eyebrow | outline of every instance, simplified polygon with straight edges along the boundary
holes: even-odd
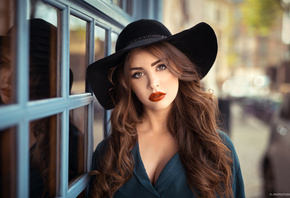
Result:
[[[130,68],[130,71],[135,70],[143,70],[143,68],[141,67],[133,67],[135,68]]]
[[[11,64],[11,63],[10,59],[9,59],[4,56],[2,57],[0,57],[0,62],[2,63],[6,63]]]
[[[160,62],[162,61],[160,60],[158,60],[154,62],[150,65],[153,66],[159,63]]]
[[[131,72],[133,70],[143,70],[143,68],[141,67],[133,67],[135,68],[130,68]],[[153,66],[159,63],[160,62],[162,61],[160,60],[158,60],[154,62],[150,65]]]

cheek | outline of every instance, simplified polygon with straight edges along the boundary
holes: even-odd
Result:
[[[171,85],[172,89],[172,94],[174,95],[174,99],[176,97],[179,87],[179,82],[178,78],[173,78],[175,79],[172,79],[170,87]]]
[[[7,69],[3,68],[5,69],[0,69],[0,77],[1,79],[6,78],[7,78],[11,75],[10,72],[11,74],[10,70],[11,69]]]
[[[174,90],[178,89],[179,85],[179,79],[175,76],[171,74],[169,76],[168,74],[166,78],[162,78],[164,79],[162,85],[167,87],[167,89],[171,89],[172,91],[176,91]]]
[[[3,82],[5,79],[7,75],[6,74],[3,70],[0,70],[0,82]]]
[[[132,90],[138,98],[138,99],[142,101],[142,99],[144,96],[144,90],[142,88],[142,83],[140,83],[140,80],[134,80],[136,81],[131,81]]]
[[[173,75],[172,75],[170,80],[169,81],[170,83],[174,85],[178,85],[179,84],[179,80],[178,77],[177,77]]]

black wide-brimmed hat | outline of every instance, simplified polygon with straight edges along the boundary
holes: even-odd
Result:
[[[123,57],[129,50],[162,41],[167,41],[182,52],[198,67],[197,69],[200,73],[202,79],[208,72],[212,66],[216,58],[217,52],[217,41],[216,36],[212,28],[207,24],[203,22],[196,25],[191,28],[176,34],[172,35],[168,29],[161,23],[157,21],[148,19],[142,19],[131,23],[125,27],[118,37],[116,45],[116,52],[113,54],[97,61],[88,66],[87,73],[87,78],[95,95],[102,106],[108,110],[114,108],[114,104],[110,96],[109,91],[113,86],[108,77],[108,72],[110,68],[118,66],[121,62]]]

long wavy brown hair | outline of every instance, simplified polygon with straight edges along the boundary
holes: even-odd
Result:
[[[176,98],[173,103],[168,120],[168,127],[173,136],[178,140],[179,152],[180,158],[186,172],[188,184],[195,195],[199,197],[215,197],[217,194],[222,197],[232,197],[232,190],[231,186],[232,176],[231,170],[232,160],[230,151],[222,141],[217,130],[217,101],[213,94],[205,91],[201,85],[199,73],[194,65],[183,53],[167,42],[161,42],[156,44],[143,47],[141,48],[154,55],[166,65],[171,72],[179,78],[179,90]],[[95,177],[90,193],[92,197],[112,197],[117,190],[126,182],[130,179],[133,173],[134,161],[132,154],[130,152],[137,140],[136,124],[141,122],[139,119],[143,112],[142,104],[137,98],[131,89],[129,71],[130,65],[131,53],[129,52],[121,65],[113,69],[109,76],[116,81],[111,81],[116,85],[111,92],[112,98],[115,102],[115,107],[111,114],[111,132],[108,138],[106,149],[99,162],[97,170],[90,171]]]

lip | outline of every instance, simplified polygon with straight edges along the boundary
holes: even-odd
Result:
[[[6,96],[9,97],[10,97],[11,90],[9,89],[11,88],[5,87],[4,87],[0,89],[1,93]]]
[[[165,93],[161,92],[155,92],[157,93],[152,93],[149,98],[150,101],[155,102],[161,101],[166,95]]]

